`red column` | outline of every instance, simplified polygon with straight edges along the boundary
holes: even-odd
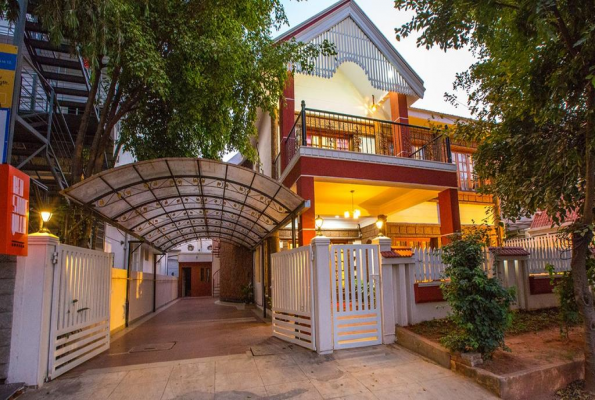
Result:
[[[311,240],[316,236],[315,227],[315,220],[316,216],[315,209],[314,177],[306,177],[302,176],[296,181],[297,194],[303,198],[310,201],[310,208],[300,215],[298,234],[298,243],[300,246],[309,245]]]
[[[442,244],[447,244],[450,240],[444,235],[446,235],[461,231],[461,226],[458,196],[458,189],[447,189],[441,192],[440,192],[438,197],[439,203],[440,227],[440,232],[442,236]]]
[[[295,98],[294,79],[290,72],[288,72],[289,76],[283,93],[283,97],[280,101],[280,118],[281,140],[280,147],[283,170],[287,164],[287,158],[284,139],[288,136],[295,121]]]
[[[394,92],[390,92],[389,97],[391,109],[391,119],[395,122],[403,124],[409,124],[407,99],[406,95]],[[411,146],[410,133],[408,127],[399,126],[395,126],[393,137],[394,147],[394,155],[397,156],[408,157],[411,152]]]

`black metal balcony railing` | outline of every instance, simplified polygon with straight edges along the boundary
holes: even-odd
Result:
[[[452,162],[449,137],[440,132],[429,128],[376,119],[306,108],[302,101],[302,110],[297,116],[294,124],[288,135],[280,142],[281,150],[273,164],[277,179],[298,152],[300,147],[309,147],[369,154],[408,158],[448,163]]]

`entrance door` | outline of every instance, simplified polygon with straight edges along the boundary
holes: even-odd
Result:
[[[195,297],[212,296],[212,267],[211,263],[179,263],[182,279],[182,297]]]
[[[333,322],[334,348],[338,349],[376,345],[382,343],[381,314],[381,292],[378,245],[331,245],[330,249],[331,263],[330,267]]]

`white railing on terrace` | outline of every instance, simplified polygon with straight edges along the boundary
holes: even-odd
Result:
[[[415,272],[415,282],[428,282],[439,281],[445,279],[444,272],[447,266],[442,260],[442,250],[429,248],[422,249],[421,248],[413,250],[413,256],[416,265]],[[484,249],[484,256],[483,269],[489,276],[493,276],[493,257],[487,248]]]
[[[530,274],[543,274],[547,272],[545,269],[546,264],[552,264],[557,272],[567,271],[570,270],[571,249],[564,244],[556,235],[546,235],[542,236],[529,238],[519,238],[509,239],[505,241],[505,247],[521,247],[530,252],[528,264]]]

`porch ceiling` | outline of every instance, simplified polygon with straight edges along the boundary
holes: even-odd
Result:
[[[63,195],[92,210],[109,223],[114,225],[164,251],[190,240],[205,238],[216,238],[251,249],[273,231],[285,224],[291,215],[299,213],[304,204],[304,200],[279,183],[263,175],[239,166],[212,160],[188,158],[168,158],[134,163],[108,170],[93,176],[63,191]]]
[[[437,198],[440,190],[424,189],[399,185],[390,186],[382,185],[346,183],[323,181],[315,181],[315,208],[317,214],[332,216],[333,215],[342,215],[344,211],[351,211],[351,190],[355,190],[354,195],[354,207],[359,208],[363,216],[376,216],[380,214],[390,215],[424,202]]]

